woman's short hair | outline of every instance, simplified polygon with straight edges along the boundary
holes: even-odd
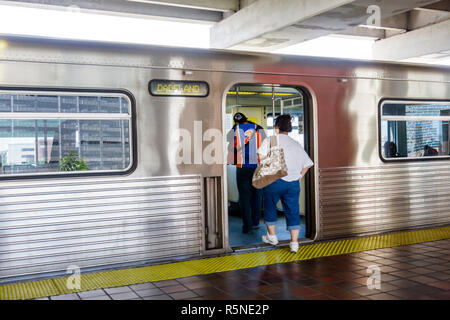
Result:
[[[279,115],[275,120],[275,127],[276,127],[282,132],[291,132],[292,130],[292,121],[291,123],[292,118],[290,114]]]

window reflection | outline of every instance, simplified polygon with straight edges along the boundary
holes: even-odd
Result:
[[[61,171],[60,162],[72,155],[76,159],[83,161],[88,171],[97,171],[126,170],[131,164],[130,130],[131,120],[129,101],[121,97],[73,96],[48,96],[34,95],[0,94],[0,112],[4,113],[0,124],[0,175],[43,173],[53,173]],[[84,113],[94,113],[99,114],[100,119],[95,119],[96,115],[92,115],[85,119]],[[107,119],[110,114],[123,114],[123,116]],[[67,119],[61,119],[60,113],[70,113]],[[35,113],[43,115],[33,119]],[[22,119],[13,119],[17,117]]]
[[[436,104],[413,104],[409,105],[405,104],[387,104],[383,106],[383,112],[381,126],[381,133],[382,153],[384,158],[414,158],[448,156],[450,155],[449,133],[450,105]]]

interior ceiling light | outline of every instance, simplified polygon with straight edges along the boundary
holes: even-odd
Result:
[[[237,94],[242,95],[257,95],[268,96],[272,96],[272,93],[268,92],[241,92],[241,91]],[[295,95],[295,93],[275,93],[275,96],[290,96]],[[236,92],[234,91],[229,91],[228,94],[231,95],[236,95]]]

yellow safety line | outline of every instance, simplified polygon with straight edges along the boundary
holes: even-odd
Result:
[[[179,262],[167,264],[85,274],[81,275],[81,289],[69,289],[67,285],[68,277],[7,284],[0,286],[0,300],[15,300],[30,299],[107,288],[131,285],[141,283],[181,278],[204,274],[214,273],[274,264],[305,260],[320,257],[338,255],[404,245],[409,245],[424,242],[441,240],[450,238],[450,226],[436,228],[395,233],[334,241],[309,244],[300,246],[299,251],[295,254],[290,253],[286,248],[251,253],[247,253]]]

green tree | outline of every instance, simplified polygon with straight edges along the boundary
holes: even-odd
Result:
[[[82,159],[78,159],[78,155],[76,153],[72,152],[65,157],[61,158],[60,162],[58,167],[59,171],[84,171],[88,170],[88,168],[84,160]]]

